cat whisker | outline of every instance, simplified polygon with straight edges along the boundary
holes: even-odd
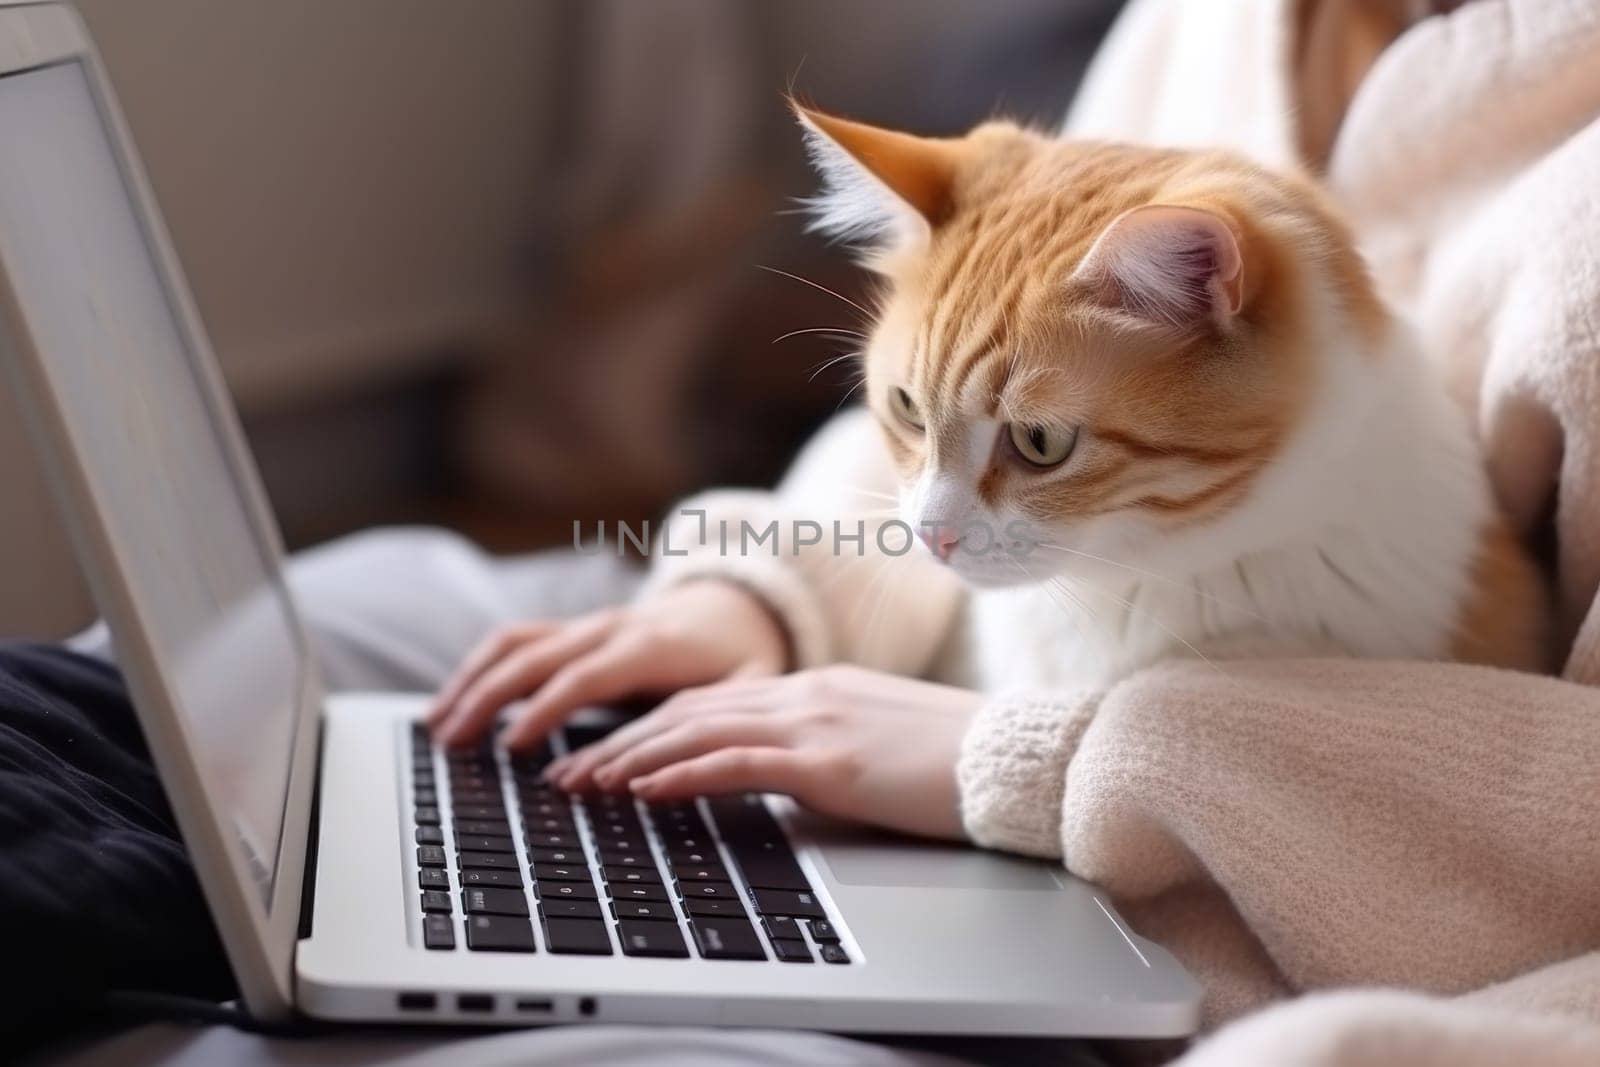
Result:
[[[858,373],[857,380],[844,395],[836,406],[836,414],[850,398],[865,382],[865,373]]]
[[[857,302],[830,288],[814,281],[781,269],[765,265],[758,265],[759,269],[789,278],[828,294],[861,312],[869,320],[873,318],[872,312]]]
[[[1272,623],[1267,617],[1253,610],[1229,601],[1207,592],[1194,583],[1186,582],[1161,574],[1088,552],[1053,543],[1039,542],[1038,547],[1071,554],[1109,565],[1183,589],[1191,591],[1200,597],[1227,609],[1241,613],[1261,622]]]
[[[814,381],[821,374],[830,368],[844,361],[861,357],[859,352],[850,351],[824,361],[808,378],[808,382]]]
[[[887,501],[898,503],[899,497],[895,494],[879,490],[869,489],[864,487],[854,486],[845,486],[843,487],[863,496],[873,497]]]
[[[890,567],[883,565],[878,568],[867,590],[869,597],[875,590],[877,594],[863,630],[863,645],[865,649],[871,643],[868,656],[875,650],[878,637],[878,626],[883,605],[887,598],[889,589],[886,577],[890,572]],[[888,557],[882,557],[882,562],[887,565]]]
[[[785,340],[798,336],[812,334],[831,334],[865,339],[867,335],[861,331],[840,327],[816,327],[792,330],[776,337],[770,343],[774,345]]]
[[[1156,613],[1147,609],[1139,609],[1130,600],[1123,598],[1095,583],[1084,582],[1101,595],[1106,596],[1123,605],[1131,614],[1137,610],[1169,636],[1181,644],[1222,678],[1231,680],[1230,676],[1214,661],[1187,639],[1165,624]],[[1052,579],[1046,584],[1057,584],[1061,579]]]
[[[1041,582],[1039,578],[1013,557],[1006,557],[1028,581],[1037,583],[1045,594],[1081,636],[1082,630],[1082,622],[1086,619],[1098,627],[1102,623],[1091,606],[1073,591],[1064,587],[1055,588],[1049,581]],[[1065,606],[1053,594],[1057,590],[1066,596],[1068,602]]]

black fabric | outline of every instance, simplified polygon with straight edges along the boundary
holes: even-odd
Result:
[[[233,978],[119,673],[109,664],[53,646],[0,643],[0,991],[0,1031],[31,1033],[56,1025],[78,1023],[111,989],[154,990],[219,999],[235,996]]]

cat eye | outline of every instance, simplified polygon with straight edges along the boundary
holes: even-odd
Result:
[[[892,387],[889,392],[889,405],[895,416],[908,425],[920,431],[926,428],[923,419],[914,401],[905,389],[898,387]]]
[[[1041,468],[1055,467],[1065,461],[1071,453],[1077,438],[1077,430],[1015,423],[1010,424],[1010,439],[1017,453],[1029,464]]]

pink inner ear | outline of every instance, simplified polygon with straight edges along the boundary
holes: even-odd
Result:
[[[1223,327],[1240,308],[1242,297],[1242,260],[1234,232],[1222,218],[1204,209],[1154,205],[1127,212],[1112,223],[1093,246],[1076,274],[1095,281],[1110,301],[1132,315],[1166,325],[1187,328],[1207,319]]]

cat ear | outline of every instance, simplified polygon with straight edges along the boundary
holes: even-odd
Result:
[[[1151,204],[1125,213],[1113,221],[1094,243],[1073,277],[1089,286],[1102,303],[1161,326],[1189,329],[1208,322],[1225,329],[1243,303],[1243,260],[1234,228],[1218,214],[1199,208]]]
[[[887,239],[892,242],[924,236],[948,216],[958,156],[957,142],[919,137],[834,116],[790,101],[795,114],[804,129],[811,160],[823,177],[824,191],[807,203],[813,214],[812,228],[836,237],[851,240]]]

